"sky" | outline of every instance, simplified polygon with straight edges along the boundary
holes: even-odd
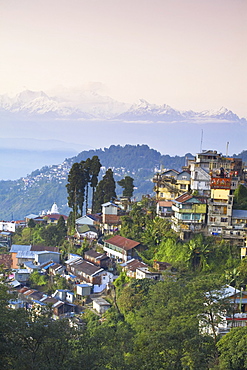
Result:
[[[1,58],[0,65],[0,94],[14,94],[26,89],[47,91],[61,86],[69,88],[90,86],[103,94],[124,102],[130,103],[142,98],[152,103],[169,105],[177,109],[201,111],[207,109],[220,109],[223,105],[241,117],[247,117],[247,0],[241,0],[34,0],[0,0],[0,10],[1,14],[0,31]]]

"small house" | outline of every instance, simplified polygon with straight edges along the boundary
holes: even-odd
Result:
[[[94,299],[93,300],[93,309],[97,311],[98,313],[102,314],[106,312],[111,306],[111,304],[104,299],[102,298],[96,298]]]

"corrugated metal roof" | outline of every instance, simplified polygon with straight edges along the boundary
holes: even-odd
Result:
[[[247,210],[233,210],[232,215],[233,218],[236,218],[247,219]]]
[[[31,245],[18,245],[14,244],[11,246],[10,253],[17,253],[19,251],[30,251],[31,249]]]

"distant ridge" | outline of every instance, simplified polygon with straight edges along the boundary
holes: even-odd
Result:
[[[84,151],[74,157],[67,159],[62,163],[58,165],[48,166],[43,167],[34,171],[29,175],[15,181],[0,181],[0,219],[9,220],[13,217],[15,219],[23,219],[28,213],[38,213],[44,210],[48,210],[55,200],[61,213],[68,214],[66,185],[68,173],[73,163],[90,158],[94,155],[98,155],[102,164],[102,168],[100,176],[102,177],[106,169],[110,167],[113,169],[115,180],[118,181],[126,175],[133,177],[135,186],[134,197],[139,198],[144,194],[152,194],[153,188],[152,178],[155,172],[161,168],[173,168],[178,170],[185,164],[185,157],[176,156],[172,157],[168,155],[161,155],[158,151],[151,149],[146,145],[127,145],[123,146],[117,145],[112,145],[108,148]],[[122,189],[117,188],[118,195],[121,195]]]
[[[74,95],[50,96],[42,91],[36,91],[26,90],[11,98],[7,95],[0,95],[0,111],[5,118],[14,116],[18,117],[52,119],[50,118],[92,120],[98,119],[109,120],[118,120],[138,122],[142,121],[149,122],[195,122],[201,123],[222,121],[246,124],[247,122],[245,118],[241,118],[230,110],[223,107],[216,111],[212,111],[206,110],[201,112],[187,111],[179,111],[165,104],[162,105],[152,104],[143,99],[132,105],[117,101],[107,96],[102,96],[94,92],[87,91],[80,94]]]

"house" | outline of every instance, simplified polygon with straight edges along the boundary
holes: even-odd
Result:
[[[49,273],[52,275],[61,275],[63,274],[65,270],[65,266],[61,265],[62,264],[54,263],[53,261],[53,263],[49,265],[48,270],[49,268]]]
[[[184,193],[184,194],[176,198],[173,202],[172,210],[174,211],[174,215],[171,219],[172,223],[172,229],[181,234],[181,238],[184,239],[186,234],[190,235],[190,232],[201,232],[205,228],[206,224],[206,220],[207,206],[206,199],[202,197],[196,197],[188,193]]]
[[[89,225],[83,224],[85,225],[76,225],[76,237],[78,241],[85,240],[83,239],[88,239],[92,240],[97,239],[98,235],[98,232],[95,226],[93,225]]]
[[[81,260],[79,259],[80,260],[75,260],[71,263],[67,263],[67,270],[77,277],[78,280],[93,284],[100,285],[101,285],[101,274],[105,271],[102,268],[82,259]]]
[[[229,308],[229,313],[224,309],[220,312],[214,312],[213,315],[221,318],[219,323],[215,323],[214,328],[208,326],[204,327],[204,331],[211,335],[215,332],[220,335],[223,335],[227,333],[234,327],[241,327],[247,325],[247,293],[242,290],[237,289],[231,286],[224,286],[221,290],[212,292],[210,294],[206,293],[207,301],[209,301],[205,304],[212,304],[212,302],[224,300],[228,304]],[[218,322],[219,320],[215,320]]]
[[[130,239],[126,238],[123,237],[119,235],[116,235],[104,241],[104,246],[103,248],[108,256],[116,260],[120,263],[125,262],[136,256],[136,249],[140,249],[141,245],[140,243]]]
[[[60,252],[46,251],[36,251],[38,252],[34,252],[34,260],[37,265],[43,264],[44,263],[48,261],[52,261],[59,264],[60,260]]]
[[[11,232],[4,231],[0,232],[0,248],[3,247],[7,248],[8,252],[9,251],[11,247],[12,237],[12,232]]]
[[[92,249],[90,249],[84,253],[84,259],[88,261],[93,263],[93,264],[101,267],[102,268],[107,268],[110,262],[110,258],[104,253],[100,253]]]
[[[186,171],[179,172],[175,170],[168,170],[162,173],[158,173],[154,176],[153,181],[155,185],[154,190],[156,194],[156,200],[171,200],[186,192],[190,191],[190,173]]]
[[[86,285],[86,283],[84,284],[76,284],[76,298],[81,299],[86,296],[89,296],[91,294],[93,285],[88,283]]]
[[[14,272],[15,278],[16,280],[21,283],[26,283],[28,281],[30,274],[29,270],[25,269],[18,269]]]
[[[19,252],[29,252],[31,248],[31,245],[19,245],[13,244],[11,247],[10,251],[12,258],[12,265],[11,267],[15,269],[20,267],[18,262],[17,255]]]
[[[58,289],[52,294],[52,298],[53,297],[59,300],[64,301],[71,303],[73,303],[74,299],[74,293],[69,290],[63,289]]]
[[[68,218],[67,216],[62,214],[56,213],[50,213],[52,214],[48,214],[42,217],[47,223],[48,224],[57,224],[60,217],[64,217],[63,218],[66,224]],[[36,220],[35,218],[34,221]]]
[[[156,212],[157,216],[164,218],[169,218],[173,215],[172,206],[172,201],[165,201],[159,200],[157,201]]]
[[[158,271],[170,270],[172,267],[172,265],[171,264],[166,262],[154,261],[153,264],[153,268]]]
[[[93,301],[93,309],[97,311],[98,313],[103,314],[111,307],[111,304],[104,299],[102,298],[94,298]]]
[[[102,223],[101,228],[102,226],[102,231],[110,233],[117,229],[118,229],[119,226],[121,222],[120,221],[120,215],[118,215],[118,211],[120,210],[119,206],[115,204],[112,202],[108,202],[101,205],[102,209]]]
[[[162,275],[161,272],[157,272],[149,271],[149,268],[147,267],[140,267],[136,269],[136,279],[144,279],[146,278],[156,280],[160,280]]]
[[[101,216],[98,214],[87,214],[77,219],[76,220],[75,222],[76,226],[84,225],[88,225],[95,226],[99,225],[101,221]]]
[[[0,232],[9,232],[14,233],[16,230],[16,226],[15,221],[0,221]]]
[[[139,259],[132,258],[132,259],[126,262],[121,264],[123,272],[124,271],[126,271],[126,275],[133,278],[136,278],[136,269],[139,268],[143,267],[147,267],[147,263],[146,265],[144,262],[137,260]]]
[[[10,252],[12,256],[12,268],[18,268],[28,261],[31,261],[32,263],[41,264],[48,261],[53,260],[53,258],[55,258],[54,262],[59,262],[60,257],[59,259],[56,255],[57,252],[60,256],[59,249],[56,247],[43,246],[21,245],[17,245],[13,244],[11,247]],[[43,257],[39,256],[41,257],[35,256],[41,252],[47,252],[45,253],[47,254],[43,253]],[[45,257],[47,259],[44,261]],[[50,256],[49,258],[49,254],[50,252]]]
[[[26,226],[30,220],[33,219],[34,221],[34,219],[39,217],[39,215],[35,214],[30,214],[26,216],[25,215],[25,220]]]
[[[53,317],[55,320],[60,318],[69,317],[73,315],[76,311],[76,305],[75,305],[71,303],[60,301],[55,302],[52,307],[53,309]]]

